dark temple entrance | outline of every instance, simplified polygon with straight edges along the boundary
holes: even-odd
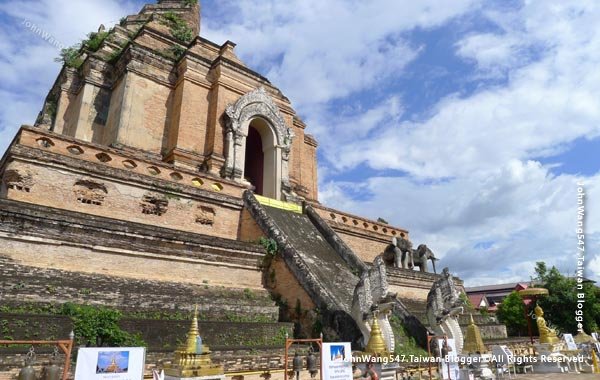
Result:
[[[255,186],[255,193],[259,195],[263,195],[263,180],[264,156],[261,136],[255,128],[250,125],[248,131],[248,135],[246,139],[244,174],[246,180]]]

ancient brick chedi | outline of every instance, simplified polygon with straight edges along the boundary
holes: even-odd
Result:
[[[0,162],[0,257],[3,273],[1,284],[5,303],[87,301],[125,309],[189,309],[198,302],[201,314],[217,320],[225,315],[262,316],[260,322],[278,323],[276,299],[288,307],[285,319],[303,319],[306,327],[320,318],[313,308],[334,299],[340,312],[349,312],[347,301],[361,271],[379,255],[394,237],[409,239],[406,230],[329,208],[318,203],[316,143],[281,91],[237,58],[232,41],[219,45],[200,37],[199,2],[164,0],[144,7],[137,15],[128,16],[108,32],[102,26],[82,48],[65,55],[65,63],[47,97],[35,125],[22,127]],[[436,275],[389,268],[390,289],[406,299],[423,302]],[[297,221],[329,245],[322,252],[332,259],[315,268],[305,264],[320,258],[308,247],[294,247],[294,242],[305,243],[286,228],[288,218],[272,208],[303,214]],[[327,273],[342,267],[350,293],[343,296],[323,293]],[[272,259],[257,242],[263,235],[278,241],[279,253]]]

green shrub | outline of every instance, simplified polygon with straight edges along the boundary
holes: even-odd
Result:
[[[93,32],[88,34],[88,39],[83,41],[82,43],[85,48],[90,51],[95,52],[100,48],[103,41],[108,37],[109,33],[110,32],[102,31],[104,32],[99,32],[95,33]]]
[[[59,56],[54,60],[57,62],[61,62],[68,67],[75,68],[80,68],[84,61],[81,57],[81,44],[76,44],[70,47],[61,49]]]
[[[87,346],[144,346],[145,344],[141,338],[140,334],[131,334],[121,329],[118,323],[122,317],[121,311],[100,306],[78,305],[70,303],[65,303],[62,307],[62,314],[71,317],[74,327],[74,332],[78,342]]]
[[[163,19],[162,23],[170,28],[171,34],[178,40],[187,44],[187,43],[191,42],[194,37],[193,31],[181,17],[175,13],[171,11],[162,14]]]

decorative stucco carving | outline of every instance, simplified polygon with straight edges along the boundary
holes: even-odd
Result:
[[[376,317],[382,331],[385,343],[389,352],[393,352],[395,347],[395,341],[393,332],[388,317],[392,310],[396,295],[390,293],[387,278],[386,265],[381,255],[375,258],[372,269],[363,272],[353,294],[352,315],[363,335],[363,344],[365,347],[371,334],[371,320]]]
[[[202,225],[207,225],[211,226],[214,224],[216,211],[212,207],[204,206],[200,205],[202,206],[198,206],[198,209],[196,215],[196,223],[198,223]]]
[[[462,352],[463,340],[463,335],[458,320],[458,316],[463,312],[464,304],[460,297],[448,268],[444,268],[440,279],[436,280],[428,294],[427,301],[427,318],[430,326],[436,335],[445,335],[449,338],[454,338],[458,355]]]
[[[107,193],[107,190],[105,185],[101,183],[89,180],[79,180],[74,184],[74,188],[73,190],[77,198],[80,203],[98,205],[98,206],[102,204],[104,200]]]
[[[240,133],[245,137],[248,132],[242,130],[245,122],[255,117],[261,117],[269,121],[274,128],[277,136],[277,144],[282,147],[287,147],[288,151],[295,133],[290,129],[285,123],[277,106],[262,86],[244,95],[233,104],[228,105],[226,109],[226,114],[228,117],[227,129],[233,131],[236,136]]]
[[[17,170],[11,169],[5,171],[5,174],[3,180],[9,190],[10,189],[27,192],[30,192],[30,190],[33,185],[33,177],[32,173],[28,171],[24,172]]]
[[[244,95],[233,104],[228,105],[225,112],[226,116],[226,160],[221,174],[227,178],[243,182],[243,173],[245,157],[245,144],[250,121],[256,118],[260,118],[266,121],[274,136],[273,146],[264,148],[274,148],[277,152],[275,165],[276,169],[274,175],[280,175],[280,179],[276,177],[278,193],[274,196],[279,198],[283,192],[285,197],[292,192],[289,180],[289,155],[293,139],[295,135],[292,129],[287,126],[278,108],[266,91],[264,87],[260,87]]]
[[[155,215],[160,216],[167,212],[168,206],[168,200],[162,194],[147,193],[143,197],[140,205],[142,209],[142,213],[148,215]]]

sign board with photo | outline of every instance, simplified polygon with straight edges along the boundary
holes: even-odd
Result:
[[[77,357],[77,363],[75,373],[75,380],[102,380],[106,379],[115,380],[142,380],[145,361],[145,347],[110,348],[108,347],[95,347],[93,348],[80,348]]]
[[[347,342],[341,343],[323,343],[322,350],[322,354],[323,380],[352,380],[352,367],[351,344]]]
[[[577,346],[572,335],[572,334],[565,333],[564,335],[563,333],[563,337],[567,345],[568,350],[577,350]]]

